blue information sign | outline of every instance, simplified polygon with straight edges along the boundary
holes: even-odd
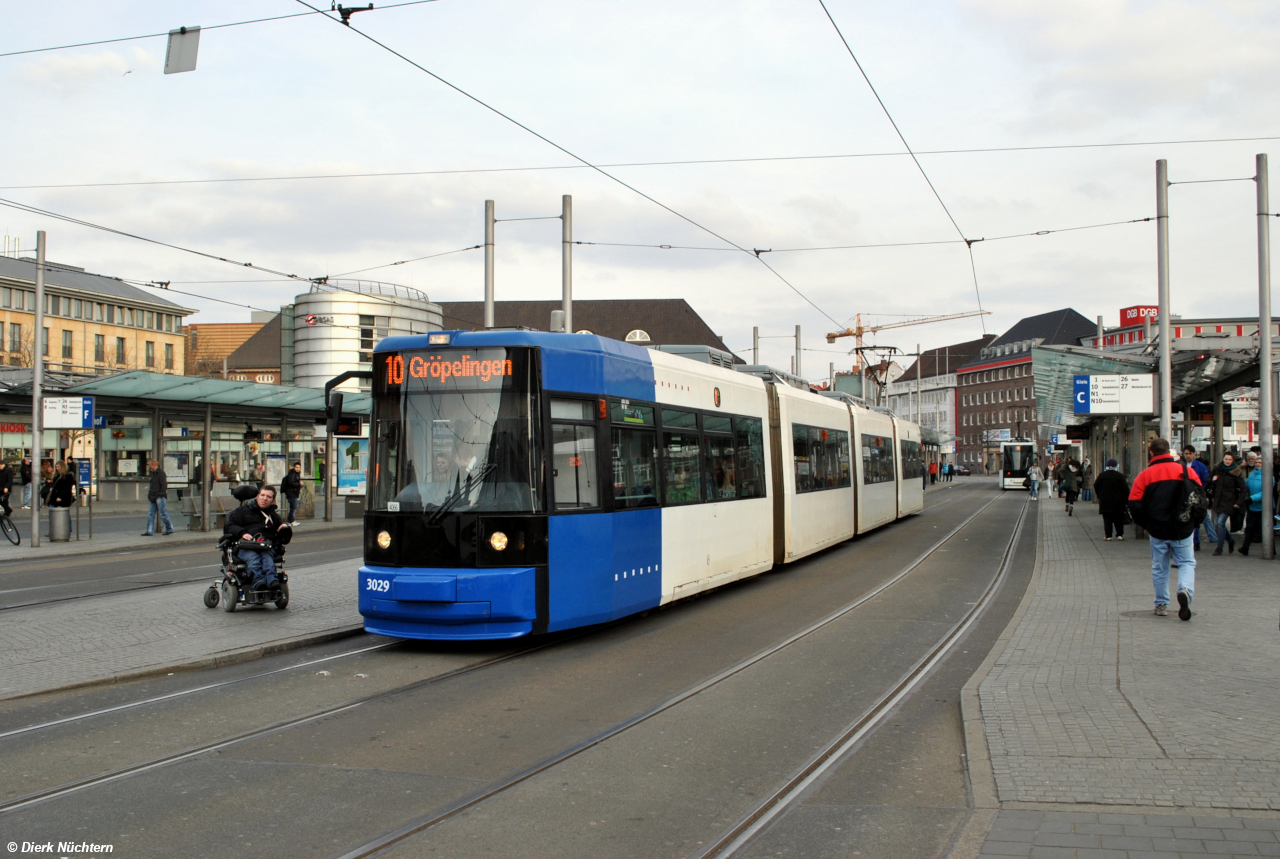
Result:
[[[1086,375],[1074,375],[1073,398],[1074,414],[1089,414],[1091,410],[1090,383],[1090,376]]]

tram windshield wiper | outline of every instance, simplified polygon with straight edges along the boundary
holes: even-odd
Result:
[[[479,486],[497,467],[497,463],[490,463],[469,474],[465,481],[461,480],[461,473],[455,483],[455,488],[443,499],[438,507],[427,520],[427,525],[434,525],[463,498],[469,496],[472,491]]]

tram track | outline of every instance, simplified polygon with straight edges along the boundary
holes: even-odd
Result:
[[[492,799],[698,696],[799,642],[869,602],[903,580],[1001,498],[997,494],[893,576],[858,598],[790,636],[666,700],[558,753],[436,811],[408,823],[370,842],[337,855],[335,859],[364,859]],[[859,720],[859,724],[891,711],[894,704],[908,693],[933,664],[940,660],[981,612],[1002,580],[1021,530],[1022,517],[1004,553],[999,572],[978,603],[965,617],[921,663],[925,668],[918,667],[895,686],[880,706]],[[874,728],[873,722],[857,738]],[[776,803],[761,808],[761,815]],[[813,766],[804,769],[806,775],[813,772]],[[794,777],[783,784],[784,788],[794,781]],[[815,765],[828,759],[829,754]]]
[[[696,685],[682,693],[556,755],[515,774],[478,795],[469,796],[422,821],[422,818],[392,839],[379,839],[372,848],[342,855],[369,855],[499,794],[686,701],[801,640],[871,600],[910,574],[1002,497],[998,493],[895,574],[851,602],[770,647]],[[218,751],[249,740],[275,734],[418,689],[490,668],[598,631],[613,625],[608,623],[507,654],[295,716],[274,721],[269,724],[69,782],[0,803],[0,813],[11,812]],[[0,741],[148,705],[165,703],[179,698],[329,661],[396,646],[402,642],[389,643],[203,686],[100,709],[0,733]],[[929,511],[972,495],[969,491],[929,506]]]

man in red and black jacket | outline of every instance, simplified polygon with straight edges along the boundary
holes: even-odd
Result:
[[[1191,618],[1190,604],[1193,596],[1196,561],[1192,545],[1192,536],[1198,524],[1192,520],[1183,522],[1179,517],[1179,510],[1186,498],[1182,482],[1184,478],[1200,483],[1199,475],[1171,456],[1168,440],[1156,438],[1149,443],[1150,465],[1135,478],[1129,497],[1128,504],[1134,523],[1148,531],[1152,558],[1152,577],[1155,594],[1155,615],[1166,616],[1169,599],[1168,583],[1171,557],[1178,568],[1179,588],[1177,592],[1180,619],[1185,621]]]

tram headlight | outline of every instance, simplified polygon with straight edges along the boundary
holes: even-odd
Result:
[[[383,549],[388,549],[391,543],[391,536],[388,531],[385,530],[378,533],[376,540],[379,547]]]
[[[499,531],[494,531],[489,538],[489,543],[494,550],[500,552],[506,549],[508,544],[508,539],[506,533]]]

